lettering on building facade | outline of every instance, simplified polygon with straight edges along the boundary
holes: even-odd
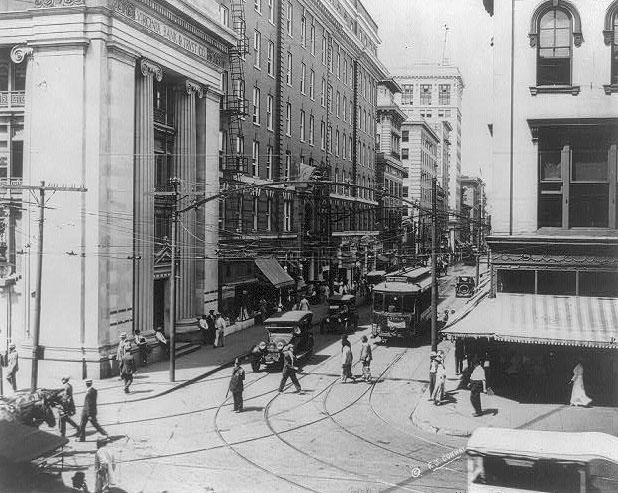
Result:
[[[112,0],[111,7],[114,13],[132,21],[152,33],[161,37],[207,62],[219,68],[223,68],[225,61],[224,52],[228,51],[225,45],[170,11],[158,4],[143,0],[143,4],[152,4],[157,12],[166,18],[169,22],[164,21],[132,2],[125,0]],[[194,39],[171,25],[172,22],[193,35],[202,39],[205,43]]]

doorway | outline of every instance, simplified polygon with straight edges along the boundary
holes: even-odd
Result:
[[[166,328],[166,320],[165,313],[166,305],[167,279],[157,279],[154,281],[153,298],[153,324],[155,328],[160,326]]]

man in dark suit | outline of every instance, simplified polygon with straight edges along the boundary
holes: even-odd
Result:
[[[81,420],[78,440],[81,442],[85,441],[85,428],[88,421],[89,420],[96,430],[101,434],[107,437],[108,433],[100,426],[97,420],[97,390],[92,385],[92,380],[88,378],[85,382],[87,388],[84,400],[84,405],[82,409]]]
[[[73,388],[69,381],[70,377],[65,375],[61,380],[63,385],[63,391],[60,402],[58,406],[59,416],[59,424],[61,435],[64,437],[66,433],[66,423],[68,423],[75,428],[78,434],[80,429],[71,417],[75,414],[75,406],[73,396]]]

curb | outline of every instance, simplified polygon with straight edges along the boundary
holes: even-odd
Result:
[[[428,402],[429,386],[428,384],[421,397],[421,399],[414,408],[409,418],[413,425],[422,430],[431,433],[466,438],[471,436],[471,432],[450,428],[442,428],[434,426],[428,419],[420,419],[418,416],[418,410],[422,403]],[[445,352],[445,356],[450,353],[451,348],[450,344],[448,348]]]

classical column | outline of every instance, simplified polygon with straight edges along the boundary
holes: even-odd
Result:
[[[154,79],[161,82],[163,74],[159,66],[143,58],[139,65],[139,71],[136,82],[135,111],[135,157],[134,180],[134,289],[133,312],[134,328],[144,332],[151,331],[153,323],[154,248],[154,173],[155,167],[154,144],[153,87]]]
[[[204,88],[205,96],[197,101],[197,181],[199,185],[198,191],[200,196],[211,197],[219,193],[219,169],[218,156],[219,122],[219,109],[220,93],[210,88]],[[206,313],[211,309],[218,310],[218,265],[217,254],[219,223],[219,200],[214,200],[201,206],[197,212],[197,222],[198,236],[204,238],[203,244],[198,246],[197,251],[204,256],[204,261],[198,261],[197,274],[196,299],[202,303],[200,311]]]
[[[174,156],[174,166],[176,174],[181,181],[181,195],[195,196],[196,190],[196,95],[203,98],[203,90],[200,84],[187,80],[183,86],[179,87],[175,94],[175,120],[176,132]],[[203,243],[203,236],[198,237],[196,229],[196,212],[192,210],[182,214],[179,218],[180,222],[178,232],[179,270],[177,306],[177,318],[181,319],[196,316],[196,265],[197,257],[202,257],[197,248],[197,240]]]

